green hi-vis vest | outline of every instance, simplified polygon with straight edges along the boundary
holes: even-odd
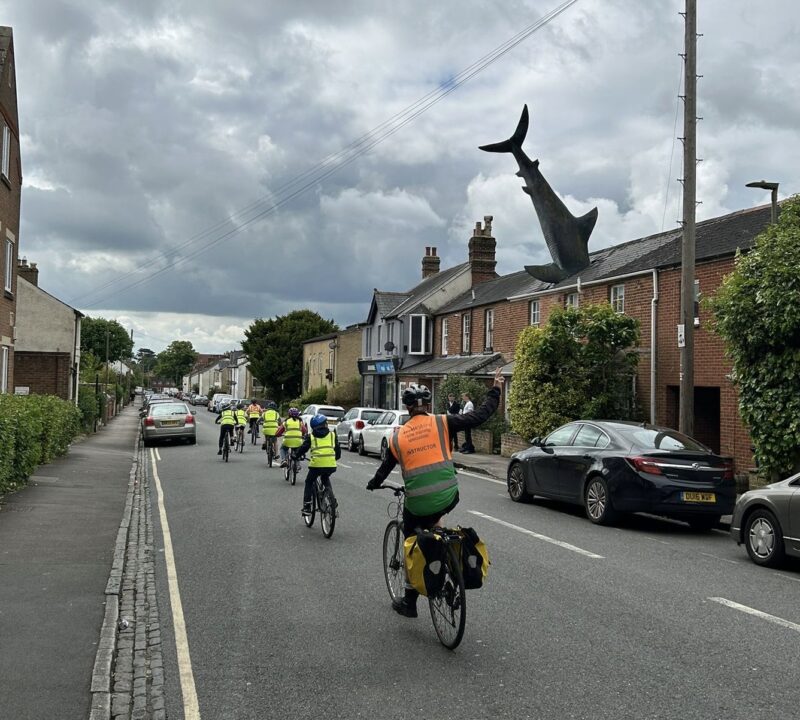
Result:
[[[229,409],[221,411],[220,420],[220,425],[235,425],[236,423],[235,417],[233,411]]]
[[[326,436],[319,438],[311,434],[311,444],[310,449],[311,455],[311,459],[309,463],[309,468],[336,468],[337,466],[335,454],[336,436],[334,432],[329,431]]]
[[[279,426],[279,415],[277,411],[272,409],[268,409],[263,414],[263,424],[262,431],[265,436],[275,436]]]
[[[290,448],[296,448],[301,446],[303,441],[302,428],[302,423],[300,419],[289,418],[284,422],[285,430],[283,437],[283,446]]]
[[[247,415],[245,411],[240,409],[235,412],[235,416],[238,424],[245,425],[247,424]]]

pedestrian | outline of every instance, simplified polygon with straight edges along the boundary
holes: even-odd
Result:
[[[466,427],[464,431],[465,439],[464,443],[461,448],[461,452],[465,454],[473,454],[475,451],[471,435],[471,427]],[[462,397],[463,405],[461,411],[462,416],[474,412],[474,405],[468,392],[463,392]]]
[[[461,410],[461,406],[453,393],[449,393],[448,398],[447,413],[451,415],[459,415]],[[451,440],[452,448],[454,451],[459,449],[458,438],[458,432],[453,432]]]

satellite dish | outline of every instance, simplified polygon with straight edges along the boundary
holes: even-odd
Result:
[[[384,345],[384,349],[388,352],[392,352],[395,348],[395,344],[391,341],[387,341]]]

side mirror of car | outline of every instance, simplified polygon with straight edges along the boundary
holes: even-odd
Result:
[[[191,414],[194,415],[198,414],[197,413],[197,411],[195,410],[191,410]]]
[[[535,437],[530,440],[530,444],[534,446],[541,446],[542,442],[540,437],[536,436],[538,437]]]

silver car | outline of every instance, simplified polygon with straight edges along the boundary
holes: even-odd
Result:
[[[389,449],[389,443],[395,430],[406,423],[410,416],[407,410],[390,410],[384,412],[375,420],[368,423],[362,432],[359,440],[358,451],[361,456],[370,453],[379,454],[382,461],[386,459]]]
[[[744,543],[751,560],[758,565],[774,567],[780,565],[785,556],[800,557],[800,472],[782,481],[757,489],[746,492],[739,497],[734,509],[730,532],[737,544]]]
[[[191,444],[196,444],[196,428],[195,417],[196,411],[192,410],[183,402],[177,402],[173,401],[154,404],[149,408],[147,414],[142,420],[142,436],[145,447],[151,445],[157,440],[165,440],[170,439],[187,441]]]
[[[361,432],[371,420],[375,420],[388,410],[378,408],[354,407],[349,410],[342,418],[336,427],[337,440],[340,445],[344,443],[349,451],[354,452],[358,449]]]

